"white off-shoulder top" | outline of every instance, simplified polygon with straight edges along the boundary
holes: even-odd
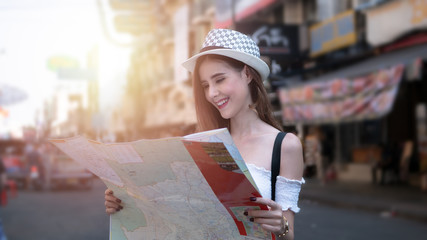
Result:
[[[298,206],[299,195],[302,185],[306,181],[302,178],[301,180],[297,180],[289,179],[278,175],[276,185],[276,202],[282,206],[282,211],[290,210],[297,214],[300,210]],[[261,195],[265,198],[271,199],[271,171],[265,169],[257,166],[253,164],[247,164],[248,169],[254,180],[259,190]]]

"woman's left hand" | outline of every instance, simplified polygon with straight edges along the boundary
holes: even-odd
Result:
[[[285,227],[283,214],[282,210],[282,206],[272,200],[264,198],[257,198],[254,202],[264,204],[268,206],[271,210],[248,210],[247,215],[250,219],[250,221],[261,224],[262,228],[277,235],[282,233],[286,230]],[[246,211],[245,214],[246,216]]]

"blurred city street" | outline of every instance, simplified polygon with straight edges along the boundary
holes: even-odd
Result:
[[[7,206],[0,209],[0,217],[2,220],[4,229],[9,240],[53,240],[60,239],[65,240],[82,239],[105,240],[109,238],[109,216],[105,213],[104,202],[104,192],[106,187],[100,180],[96,180],[92,190],[73,189],[69,189],[53,191],[45,191],[23,190],[18,192],[18,196],[14,198],[10,197]]]
[[[253,103],[270,102],[271,112],[265,113],[278,123],[276,128],[296,135],[301,140],[305,183],[299,195],[301,212],[296,214],[295,235],[297,240],[427,239],[427,0],[193,0],[189,1],[119,0],[15,0],[0,2],[0,220],[0,240],[2,227],[9,240],[72,240],[79,239],[102,240],[109,238],[110,221],[104,206],[104,183],[97,178],[106,174],[120,184],[122,180],[111,166],[141,162],[145,152],[133,145],[137,140],[166,139],[192,134],[200,129],[201,114],[196,114],[197,99],[205,99],[207,95],[194,96],[200,83],[181,63],[199,53],[209,30],[220,28],[236,30],[253,40],[260,62],[270,70],[260,84],[264,99]],[[146,181],[145,171],[157,176],[157,171],[142,168],[127,175]],[[157,234],[155,229],[142,227],[144,223],[134,228]],[[162,174],[167,162],[153,164]],[[173,214],[177,221],[181,225],[182,215]],[[185,187],[198,182],[191,179]],[[153,151],[156,158],[161,153]]]
[[[9,240],[71,240],[80,239],[103,240],[108,239],[109,233],[109,218],[103,206],[103,194],[105,190],[105,186],[100,180],[96,180],[92,190],[79,190],[73,189],[54,191],[35,191],[27,190],[19,192],[17,198],[10,198],[7,206],[0,209],[0,216],[3,222],[4,228]],[[328,187],[319,187],[318,183],[310,181],[304,186],[302,191],[311,191],[311,195],[303,194],[300,202],[301,212],[296,215],[296,240],[310,240],[314,239],[323,240],[337,239],[338,240],[379,239],[398,240],[402,239],[423,240],[427,234],[427,213],[423,213],[424,221],[417,220],[396,216],[385,211],[370,209],[362,206],[368,206],[370,201],[380,201],[385,202],[392,196],[383,196],[377,195],[375,200],[371,195],[362,193],[358,196],[363,203],[348,205],[339,204],[342,200],[354,197],[349,192],[347,197],[338,198],[334,201],[325,201],[338,193]],[[425,204],[426,195],[423,199],[419,199]],[[317,192],[313,192],[310,188],[316,188]],[[317,201],[320,197],[325,200]],[[419,207],[421,203],[414,205]]]

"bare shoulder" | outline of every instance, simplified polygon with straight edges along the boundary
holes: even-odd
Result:
[[[291,151],[291,152],[295,151],[297,152],[302,151],[302,146],[301,141],[299,137],[292,133],[287,133],[283,141],[282,146],[282,151]]]
[[[287,133],[282,143],[281,160],[281,175],[287,178],[300,180],[302,178],[304,166],[303,161],[302,146],[301,141],[295,134],[291,133]]]

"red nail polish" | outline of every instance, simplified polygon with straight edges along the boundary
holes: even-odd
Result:
[[[116,202],[121,203],[121,200],[120,199],[116,199]]]
[[[255,197],[250,197],[250,201],[256,201],[258,199]]]
[[[252,218],[248,219],[252,222],[254,222],[254,218]]]
[[[248,216],[248,212],[246,210],[244,213],[245,216]]]

